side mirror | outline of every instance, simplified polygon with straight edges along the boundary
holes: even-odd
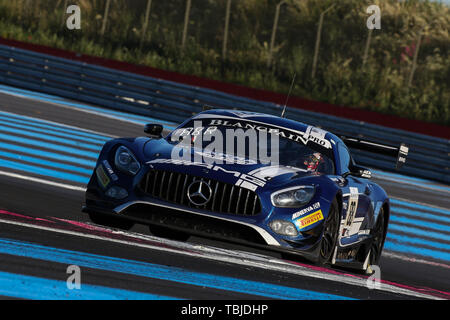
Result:
[[[370,179],[372,176],[372,172],[366,168],[358,165],[354,165],[350,167],[350,172],[348,172],[343,175],[345,177],[349,175],[355,176],[367,179]]]
[[[146,124],[144,127],[144,132],[150,136],[153,137],[158,138],[158,139],[162,137],[163,126],[159,124]]]

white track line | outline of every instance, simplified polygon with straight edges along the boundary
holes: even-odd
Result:
[[[383,250],[382,257],[392,258],[401,260],[406,261],[412,263],[420,263],[443,268],[450,269],[450,265],[442,263],[435,262],[417,258],[400,254],[396,252],[388,251]]]
[[[66,184],[38,178],[9,172],[3,171],[0,170],[0,175],[19,179],[43,184],[61,188],[77,191],[85,192],[86,188],[81,187],[73,185]]]

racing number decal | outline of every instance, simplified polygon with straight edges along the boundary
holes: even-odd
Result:
[[[350,203],[347,213],[348,216],[346,220],[346,226],[351,226],[351,224],[354,218],[356,212],[357,200],[351,198]]]
[[[343,227],[341,231],[341,237],[343,237],[347,236],[352,224],[355,217],[358,205],[359,193],[357,188],[351,187],[350,188],[350,195],[349,197],[347,209],[346,216]]]

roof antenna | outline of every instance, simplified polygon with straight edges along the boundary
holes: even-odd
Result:
[[[284,118],[285,113],[286,109],[287,103],[291,94],[292,89],[295,81],[296,75],[296,74],[294,71],[293,77],[289,91],[289,92],[286,99],[285,104],[283,108],[283,110],[281,114],[281,118]]]

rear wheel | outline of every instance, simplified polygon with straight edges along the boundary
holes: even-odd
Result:
[[[98,224],[104,226],[121,229],[125,230],[129,230],[134,226],[134,222],[122,218],[96,213],[88,213],[90,219],[93,223]]]
[[[386,216],[384,213],[383,207],[379,212],[378,218],[374,227],[371,231],[371,236],[372,234],[373,239],[368,252],[364,261],[362,269],[363,273],[367,275],[373,274],[374,270],[373,270],[372,266],[378,266],[384,244],[386,235]]]
[[[372,265],[377,265],[379,262],[383,248],[385,240],[386,234],[386,226],[385,219],[386,219],[383,208],[381,208],[376,224],[374,228],[371,232],[373,237],[373,241],[371,245],[370,252],[369,263]]]
[[[150,232],[155,236],[170,239],[172,240],[183,241],[183,242],[188,240],[190,236],[189,234],[179,231],[174,230],[161,226],[154,225],[150,225],[149,228]]]
[[[338,236],[339,228],[339,219],[340,219],[337,201],[338,200],[334,199],[330,208],[329,213],[324,223],[324,229],[322,237],[320,244],[319,259],[319,263],[325,264],[330,262],[335,249]]]

